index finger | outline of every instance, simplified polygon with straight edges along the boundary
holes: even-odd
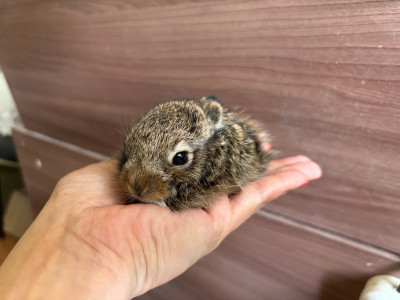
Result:
[[[234,228],[240,225],[264,204],[280,196],[290,190],[297,188],[306,182],[319,178],[322,173],[320,167],[314,162],[310,160],[306,160],[290,164],[285,168],[278,170],[273,174],[266,176],[245,186],[241,192],[231,198],[232,218]]]

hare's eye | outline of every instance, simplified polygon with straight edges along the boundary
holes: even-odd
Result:
[[[173,157],[172,162],[173,165],[183,165],[187,163],[188,161],[188,152],[186,151],[182,151],[184,152],[179,152]]]

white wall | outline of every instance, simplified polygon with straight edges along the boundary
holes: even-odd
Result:
[[[7,135],[11,134],[11,127],[14,121],[17,116],[17,110],[13,99],[11,93],[9,89],[4,75],[0,69],[0,135]]]

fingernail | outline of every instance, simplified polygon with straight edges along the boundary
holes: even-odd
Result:
[[[271,150],[272,146],[272,145],[267,143],[263,143],[262,146],[263,150],[267,152],[267,151]]]
[[[306,182],[301,185],[303,187],[308,185],[310,183]]]

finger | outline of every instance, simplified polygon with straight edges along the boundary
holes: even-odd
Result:
[[[229,227],[231,220],[231,204],[230,200],[228,196],[224,195],[215,200],[215,201],[209,210],[207,211],[211,219],[213,230],[219,233],[221,240],[225,236],[230,232]]]
[[[115,178],[117,171],[117,160],[106,160],[102,161],[88,165],[80,169],[74,171],[70,173],[65,177],[77,177],[81,179],[86,178],[92,180],[99,180],[100,177],[102,180],[110,178]]]
[[[268,173],[272,173],[276,170],[282,167],[287,165],[291,165],[300,162],[309,162],[312,160],[311,159],[303,155],[296,155],[298,156],[289,157],[281,159],[271,161],[268,168]]]
[[[321,169],[317,164],[311,161],[301,161],[291,165],[291,167],[253,182],[244,187],[241,193],[231,198],[232,212],[232,220],[234,229],[243,222],[264,204],[276,198],[290,190],[294,189],[311,180],[318,179],[321,175]]]
[[[260,146],[262,146],[262,150],[266,152],[268,152],[270,149],[271,151],[272,145],[268,143],[264,143]]]
[[[114,159],[109,159],[111,160],[106,160],[98,162],[97,165],[100,167],[110,171],[115,171],[116,167],[118,163],[118,161]]]
[[[303,162],[298,162],[294,164],[284,166],[280,168],[273,174],[269,176],[270,181],[275,180],[276,184],[268,183],[272,186],[275,186],[275,188],[270,189],[269,194],[267,190],[262,190],[267,193],[262,196],[272,198],[272,200],[283,193],[296,188],[311,180],[315,179],[320,178],[321,174],[321,170],[319,166],[315,163],[311,161],[305,161]],[[278,189],[278,182],[282,183],[281,184]],[[278,194],[274,196],[274,192]]]

